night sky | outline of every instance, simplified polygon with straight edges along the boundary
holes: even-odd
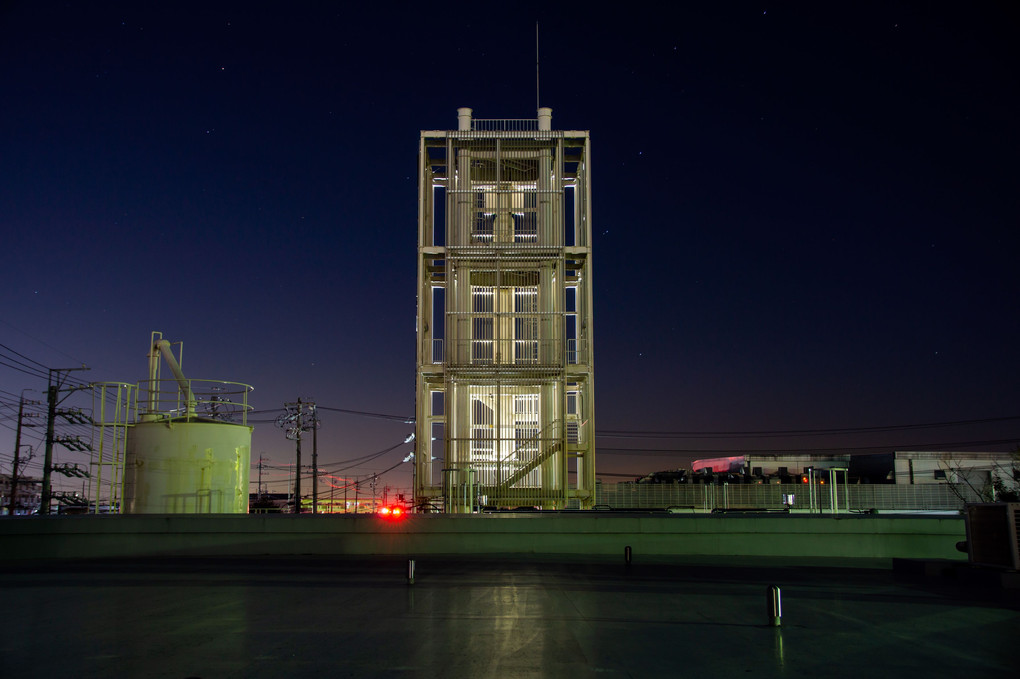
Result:
[[[399,492],[410,487],[409,444],[354,468],[344,462],[395,446],[414,429],[398,419],[414,413],[418,130],[456,128],[456,108],[470,106],[478,118],[535,118],[535,21],[540,21],[541,105],[553,108],[553,128],[592,131],[597,466],[600,472],[626,475],[687,466],[693,458],[759,450],[1011,450],[1020,442],[1018,127],[1017,23],[1008,3],[708,3],[590,13],[589,5],[536,3],[408,6],[383,2],[352,11],[350,3],[61,3],[38,1],[0,4],[0,468],[9,473],[18,394],[46,385],[29,367],[90,365],[87,380],[135,382],[145,377],[150,332],[184,343],[185,374],[253,384],[254,455],[269,457],[269,478],[285,480],[294,445],[271,423],[285,402],[304,397],[327,407],[397,416],[387,419],[323,411],[319,463],[343,478],[363,477],[397,465],[381,482]],[[40,475],[41,429],[27,440],[39,450],[27,473]],[[83,454],[60,451],[59,462],[86,462]]]

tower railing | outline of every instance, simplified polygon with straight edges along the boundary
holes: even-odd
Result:
[[[472,131],[537,131],[539,128],[537,119],[482,119],[474,118],[472,121]]]
[[[586,353],[584,350],[586,343],[575,339],[568,339],[566,349],[566,363],[569,365],[576,365],[584,362]]]
[[[540,359],[539,340],[465,340],[450,343],[453,354],[447,359],[444,352],[447,345],[443,338],[432,339],[431,364],[441,364],[448,360],[449,365],[454,366],[495,365],[559,365],[559,351],[553,347],[548,354],[548,364]],[[587,340],[566,339],[566,365],[583,365],[587,360]],[[559,340],[551,342],[542,342],[543,345],[554,346]],[[498,355],[495,349],[500,349]]]

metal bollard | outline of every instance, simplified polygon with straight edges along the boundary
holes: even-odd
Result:
[[[782,614],[781,591],[778,586],[773,585],[768,587],[767,592],[767,614],[769,621],[769,626],[774,627],[780,627]]]
[[[632,559],[632,550],[631,546],[625,546],[624,554],[625,556],[625,563],[628,567],[631,563]]]
[[[409,558],[407,566],[407,581],[409,585],[413,585],[415,581],[415,560]]]

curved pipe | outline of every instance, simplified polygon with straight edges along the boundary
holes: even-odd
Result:
[[[158,356],[161,354],[172,372],[186,401],[186,412],[188,416],[194,415],[196,407],[196,400],[189,382],[183,373],[180,365],[174,356],[169,342],[163,338],[154,342],[150,356],[150,379],[155,385],[158,366]],[[155,408],[155,404],[150,401],[150,411]],[[152,392],[151,400],[155,398],[155,392]]]

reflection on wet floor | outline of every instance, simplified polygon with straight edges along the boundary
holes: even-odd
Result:
[[[2,566],[4,609],[17,612],[16,621],[0,639],[0,673],[4,676],[117,676],[278,677],[304,672],[345,676],[633,676],[813,676],[936,672],[942,676],[1013,675],[1019,664],[1011,648],[1020,627],[1020,603],[1000,591],[896,580],[890,569],[799,567],[774,560],[758,567],[742,563],[617,563],[551,559],[417,560],[414,584],[409,584],[406,560],[277,557],[260,559],[192,559],[55,562]],[[767,595],[770,584],[782,587],[782,626],[771,626]]]

